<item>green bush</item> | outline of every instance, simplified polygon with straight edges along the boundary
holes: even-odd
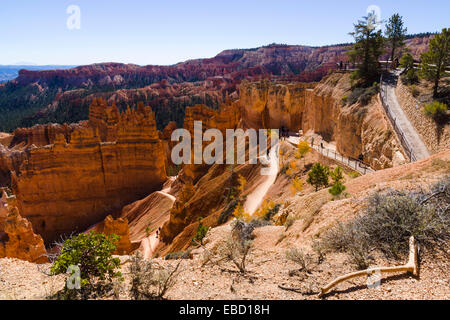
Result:
[[[446,119],[447,106],[446,104],[438,102],[439,101],[433,101],[433,102],[429,104],[424,107],[424,111],[426,115],[432,118],[437,122],[444,121],[445,117]]]
[[[192,243],[195,244],[199,243],[199,244],[203,245],[203,240],[207,233],[209,229],[209,227],[202,224],[202,219],[201,216],[198,220],[199,224],[196,230],[196,233],[192,240]]]
[[[401,78],[404,83],[407,84],[413,84],[418,83],[419,79],[419,78],[416,71],[413,68],[409,70],[404,74],[403,74]]]
[[[414,59],[411,53],[407,53],[403,55],[400,60],[400,67],[405,69],[405,71],[410,71],[408,70],[414,69]]]
[[[342,182],[338,181],[339,182],[334,183],[332,187],[329,189],[329,193],[335,197],[340,195],[344,190],[345,192],[346,187]]]
[[[346,187],[342,182],[343,178],[344,180],[343,172],[341,167],[337,166],[331,173],[330,171],[330,175],[333,181],[333,186],[329,189],[329,193],[331,194],[335,197],[340,195],[346,188]]]
[[[52,274],[57,274],[66,273],[70,266],[78,266],[80,270],[81,283],[81,287],[94,286],[96,281],[111,281],[115,278],[121,278],[121,273],[115,270],[120,267],[120,259],[112,257],[112,253],[116,248],[116,244],[120,237],[116,235],[108,235],[92,232],[87,234],[82,233],[74,237],[65,240],[58,257],[53,264],[51,268]]]
[[[361,175],[360,173],[356,171],[351,171],[353,172],[348,173],[348,176],[351,178],[357,178],[361,176]]]

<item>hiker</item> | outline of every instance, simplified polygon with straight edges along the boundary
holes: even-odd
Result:
[[[156,238],[159,239],[159,236],[161,231],[161,227],[159,227],[156,232]]]
[[[340,70],[343,70],[343,61],[340,61]]]

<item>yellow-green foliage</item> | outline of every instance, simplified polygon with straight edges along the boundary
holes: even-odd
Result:
[[[236,219],[240,220],[244,220],[245,222],[249,222],[251,219],[251,217],[249,213],[245,212],[243,205],[239,202],[237,206],[235,208],[233,212],[233,215]]]
[[[272,210],[275,206],[276,205],[274,201],[271,201],[265,200],[262,204],[260,208],[256,211],[254,215],[256,218],[263,219],[266,217],[270,210]]]
[[[437,101],[433,101],[433,102],[429,104],[424,107],[424,113],[428,116],[432,118],[436,121],[440,120],[442,118],[446,115],[447,109],[447,105],[443,103],[441,103]]]
[[[298,177],[294,178],[290,187],[292,194],[293,195],[294,195],[303,190],[303,184],[302,180]]]
[[[297,158],[303,158],[307,153],[311,151],[311,148],[308,142],[306,141],[300,141],[297,147]]]
[[[287,174],[285,175],[291,176],[296,168],[297,168],[297,163],[295,161],[291,161],[289,164],[289,166],[285,173]]]
[[[238,186],[237,188],[239,192],[243,192],[245,188],[247,182],[245,178],[241,175],[239,173],[238,182]]]
[[[357,178],[361,176],[361,175],[360,173],[356,171],[351,171],[353,172],[348,173],[348,176],[351,178]]]

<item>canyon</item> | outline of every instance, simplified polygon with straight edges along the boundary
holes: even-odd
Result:
[[[11,172],[11,184],[13,192],[17,195],[17,205],[23,217],[29,219],[35,232],[42,235],[47,244],[73,232],[81,232],[127,204],[146,196],[153,191],[159,190],[166,178],[164,154],[162,143],[157,132],[154,115],[150,108],[142,105],[136,110],[129,110],[120,114],[115,106],[107,106],[103,100],[95,100],[91,107],[91,118],[89,122],[80,124],[67,136],[58,132],[54,137],[48,136],[50,144],[39,147],[33,144],[23,151],[26,155],[18,171]],[[49,130],[39,127],[33,127],[27,141],[28,146],[40,132]]]
[[[9,147],[2,147],[2,172],[11,172],[11,187],[17,198],[17,205],[23,217],[30,220],[36,233],[42,236],[47,245],[60,236],[82,231],[101,221],[110,213],[118,218],[121,209],[126,205],[142,199],[160,189],[166,178],[166,167],[172,166],[170,155],[174,142],[170,141],[171,132],[176,128],[176,123],[170,123],[163,132],[157,132],[154,114],[150,108],[139,102],[136,110],[130,108],[121,113],[114,103],[110,106],[101,98],[95,98],[90,106],[89,120],[69,125],[50,124],[15,130],[10,140]],[[184,126],[192,135],[194,120],[202,121],[203,129],[217,128],[224,134],[226,129],[247,128],[279,128],[283,126],[294,132],[299,130],[317,132],[327,139],[336,141],[337,150],[343,155],[356,158],[362,153],[366,162],[376,169],[391,167],[405,161],[400,147],[382,114],[378,99],[374,98],[368,106],[361,107],[358,103],[352,106],[342,106],[342,98],[350,90],[348,74],[335,73],[327,77],[318,84],[304,83],[281,84],[267,81],[251,82],[244,81],[239,87],[240,96],[237,101],[230,101],[217,111],[200,104],[186,108]],[[172,249],[187,246],[186,238],[191,237],[199,216],[205,218],[205,223],[211,226],[216,225],[214,216],[223,209],[225,203],[221,194],[236,173],[240,174],[248,180],[258,179],[257,167],[247,165],[237,166],[235,172],[229,172],[224,165],[184,165],[179,175],[178,190],[182,190],[188,182],[196,185],[192,199],[184,203],[177,199],[173,208],[164,210],[169,213],[160,234],[164,243],[172,243]],[[130,218],[131,238],[136,242],[142,239],[143,224],[135,224],[142,214],[122,215]],[[140,233],[140,238],[132,235]]]
[[[239,85],[242,80],[254,81],[268,79],[284,81],[307,82],[319,81],[332,70],[338,69],[339,62],[347,63],[348,59],[346,54],[351,44],[346,44],[318,47],[274,44],[258,48],[225,50],[212,58],[191,60],[168,66],[140,66],[131,64],[105,63],[83,66],[69,69],[39,71],[21,70],[18,77],[0,86],[0,131],[11,132],[18,127],[31,127],[36,124],[44,124],[50,122],[71,123],[89,119],[89,106],[95,98],[103,98],[110,104],[115,103],[121,112],[127,109],[127,105],[135,105],[140,101],[152,106],[159,130],[163,130],[170,121],[175,121],[179,127],[183,125],[184,111],[186,107],[198,104],[203,104],[216,109],[228,100],[236,100],[239,95]],[[406,46],[416,59],[426,49],[431,35],[411,36],[406,41]]]
[[[48,246],[60,237],[91,229],[93,225],[98,232],[119,233],[124,238],[117,252],[124,254],[140,248],[160,255],[188,249],[201,219],[203,226],[216,227],[226,222],[221,216],[230,204],[226,192],[237,185],[238,177],[242,177],[249,183],[245,195],[253,194],[266,179],[259,174],[260,165],[243,164],[230,167],[226,165],[184,165],[178,168],[179,172],[170,184],[170,194],[159,191],[167,180],[167,170],[176,168],[170,160],[171,151],[175,144],[171,139],[171,134],[179,126],[171,121],[162,131],[158,131],[154,111],[140,101],[135,108],[119,109],[113,99],[107,101],[101,97],[92,97],[89,109],[89,120],[70,124],[48,124],[16,129],[11,135],[4,135],[3,140],[6,146],[0,145],[0,169],[5,185],[10,186],[17,199],[17,207],[22,217],[30,221],[34,233],[40,236]],[[374,95],[367,104],[342,102],[351,93],[350,74],[346,72],[333,72],[317,83],[270,81],[242,81],[237,88],[238,94],[232,99],[225,99],[219,109],[213,109],[204,104],[198,104],[185,108],[183,127],[193,134],[194,121],[202,121],[203,129],[216,128],[224,134],[226,129],[288,128],[291,132],[311,132],[319,135],[327,142],[334,143],[338,152],[346,157],[363,159],[364,163],[377,170],[398,166],[407,162],[403,149],[384,114],[378,97]],[[158,242],[145,246],[146,240],[151,244],[157,228],[161,228]],[[254,202],[259,204],[266,195],[261,193]]]

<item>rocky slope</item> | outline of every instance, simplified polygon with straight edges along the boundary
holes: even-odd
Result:
[[[441,125],[437,125],[435,121],[429,117],[426,116],[424,112],[424,106],[432,101],[429,101],[424,103],[414,97],[411,93],[411,89],[399,79],[396,90],[396,94],[399,102],[403,110],[423,141],[426,145],[427,149],[433,153],[436,153],[450,148],[450,123]],[[432,93],[431,85],[422,80],[422,84],[416,85],[416,88],[424,89]],[[440,85],[443,87],[446,85]],[[432,100],[431,96],[429,100]]]

